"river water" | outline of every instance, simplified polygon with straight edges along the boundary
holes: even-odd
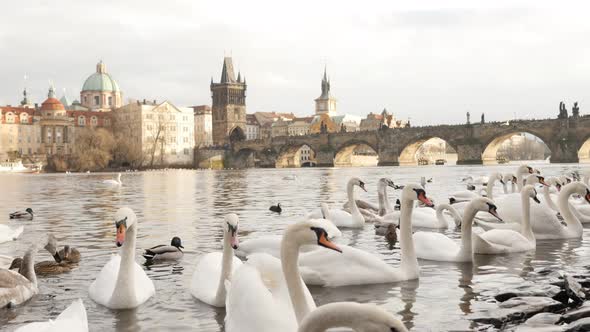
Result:
[[[107,173],[82,174],[0,175],[0,224],[25,224],[25,231],[17,241],[0,244],[0,254],[15,256],[20,255],[34,242],[44,244],[48,232],[54,233],[60,242],[78,248],[83,256],[80,266],[69,273],[54,277],[39,278],[40,293],[24,305],[13,309],[0,309],[0,328],[11,331],[23,323],[54,318],[75,299],[82,298],[86,307],[91,331],[223,331],[224,310],[213,308],[194,299],[188,291],[195,260],[202,253],[221,250],[220,221],[224,214],[234,212],[240,216],[240,240],[268,234],[281,234],[285,226],[298,220],[322,201],[336,208],[346,201],[345,186],[350,176],[357,176],[366,182],[369,193],[357,192],[358,196],[376,202],[376,185],[379,178],[388,177],[400,184],[419,181],[421,175],[434,180],[426,186],[427,194],[437,202],[444,202],[448,193],[465,188],[459,179],[467,175],[486,175],[495,169],[503,172],[515,170],[515,165],[496,166],[450,166],[278,169],[214,170],[185,170],[123,173],[123,187],[115,189],[104,186],[101,181],[115,176]],[[335,288],[311,288],[311,292],[318,305],[336,301],[373,302],[396,314],[414,331],[469,331],[478,327],[465,318],[468,314],[496,307],[492,296],[501,288],[544,277],[531,272],[541,268],[561,269],[573,271],[590,264],[590,245],[587,240],[538,241],[536,252],[506,256],[478,256],[473,264],[443,263],[420,261],[421,275],[419,280],[392,284]],[[136,310],[114,311],[96,304],[88,297],[88,287],[102,267],[116,251],[113,215],[120,206],[129,206],[137,213],[139,220],[136,261],[142,265],[141,248],[168,243],[173,236],[180,236],[186,251],[180,262],[144,267],[156,286],[156,295]],[[389,263],[397,267],[399,261],[399,243],[391,250],[383,237],[375,235],[371,224],[361,230],[343,230],[344,243],[381,255]],[[9,221],[7,215],[11,210],[32,207],[36,214],[34,221]],[[546,176],[580,169],[579,165],[537,164]],[[271,214],[267,207],[281,201],[284,211],[282,215]],[[51,260],[50,256],[41,248],[37,260]],[[460,236],[454,229],[445,232],[456,239]],[[296,181],[284,180],[285,175],[297,175]],[[390,199],[394,200],[400,193],[390,192]]]

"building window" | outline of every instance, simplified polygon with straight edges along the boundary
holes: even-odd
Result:
[[[183,116],[183,121],[186,121],[184,122],[188,121],[188,117],[187,116]]]
[[[110,119],[104,119],[104,125],[106,126],[110,126]]]
[[[85,117],[83,116],[79,116],[78,119],[78,125],[81,126],[85,126]]]
[[[12,112],[8,112],[6,115],[6,123],[14,123],[14,114]]]
[[[87,99],[87,96],[84,96],[83,100],[86,105],[88,101]]]
[[[20,114],[20,123],[28,123],[28,114],[25,112],[24,112]]]
[[[186,132],[188,132],[188,127],[183,127],[183,131]]]
[[[170,151],[172,155],[176,155],[177,153],[176,149],[171,149],[171,151]]]
[[[150,124],[147,125],[147,130],[149,131],[153,130],[153,126]]]
[[[94,96],[94,103],[95,105],[99,105],[100,103],[100,96]]]
[[[184,148],[184,155],[189,155],[189,149],[188,148]]]
[[[108,105],[111,106],[112,104],[112,96],[109,96],[108,99]]]
[[[153,119],[153,114],[146,114],[146,119]]]
[[[183,140],[184,143],[188,143],[188,137],[184,137]]]
[[[176,126],[170,126],[170,131],[175,132],[176,130]]]
[[[169,117],[170,120],[175,120],[175,115],[171,114]]]
[[[91,119],[91,125],[93,126],[97,126],[98,122],[98,120],[96,116],[92,116]]]

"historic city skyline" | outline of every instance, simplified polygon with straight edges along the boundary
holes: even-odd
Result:
[[[139,7],[107,1],[102,7],[110,16],[97,18],[75,2],[18,4],[2,23],[13,26],[26,17],[28,24],[20,29],[5,29],[0,38],[3,45],[9,45],[10,60],[0,64],[4,79],[0,84],[0,104],[16,104],[24,86],[23,75],[28,74],[27,84],[31,99],[41,102],[46,94],[48,80],[53,81],[59,96],[65,87],[69,98],[76,98],[80,89],[80,78],[91,74],[90,70],[101,58],[125,89],[125,98],[169,100],[181,106],[208,104],[210,100],[209,79],[218,80],[220,61],[224,54],[233,56],[236,70],[248,73],[248,112],[265,111],[291,112],[298,116],[312,114],[324,67],[326,63],[340,112],[360,116],[386,108],[402,119],[412,118],[412,124],[462,123],[468,110],[476,118],[483,111],[489,121],[519,117],[551,117],[556,111],[558,102],[564,99],[569,110],[575,100],[583,107],[589,71],[584,56],[590,49],[583,37],[590,28],[578,15],[583,15],[582,3],[563,9],[528,1],[480,5],[460,1],[445,5],[409,5],[381,3],[370,8],[357,8],[341,4],[335,9],[326,4],[303,4],[282,9],[271,3],[265,5],[268,15],[253,12],[247,4],[234,3],[225,10],[214,4],[166,3],[166,11],[157,3]],[[66,8],[69,13],[67,23],[52,20]],[[174,18],[161,16],[162,12],[173,12]],[[339,15],[330,15],[328,10],[337,10]],[[62,45],[58,53],[54,45]]]

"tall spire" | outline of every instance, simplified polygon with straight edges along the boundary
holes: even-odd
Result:
[[[236,81],[235,79],[233,66],[232,59],[231,57],[226,57],[225,56],[223,65],[221,78],[220,83],[235,83]]]
[[[323,78],[321,84],[321,89],[322,93],[320,97],[318,98],[324,99],[329,98],[330,94],[330,85],[327,74],[327,65],[326,67],[325,65]]]
[[[21,101],[21,105],[29,105],[29,101],[27,93],[27,91],[26,86],[23,91],[23,100]]]
[[[327,76],[327,65],[325,65],[324,72],[323,81],[327,81],[326,82],[328,81]]]
[[[238,73],[237,82],[240,83],[241,83],[241,72],[239,71]]]
[[[53,85],[50,85],[49,91],[48,94],[48,98],[54,98],[56,97]]]

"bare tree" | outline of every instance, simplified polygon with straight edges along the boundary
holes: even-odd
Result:
[[[75,140],[69,160],[69,165],[71,169],[79,171],[90,170],[102,170],[108,166],[113,157],[112,153],[115,146],[115,139],[110,131],[102,128],[95,129],[91,128],[82,128],[77,131]]]

